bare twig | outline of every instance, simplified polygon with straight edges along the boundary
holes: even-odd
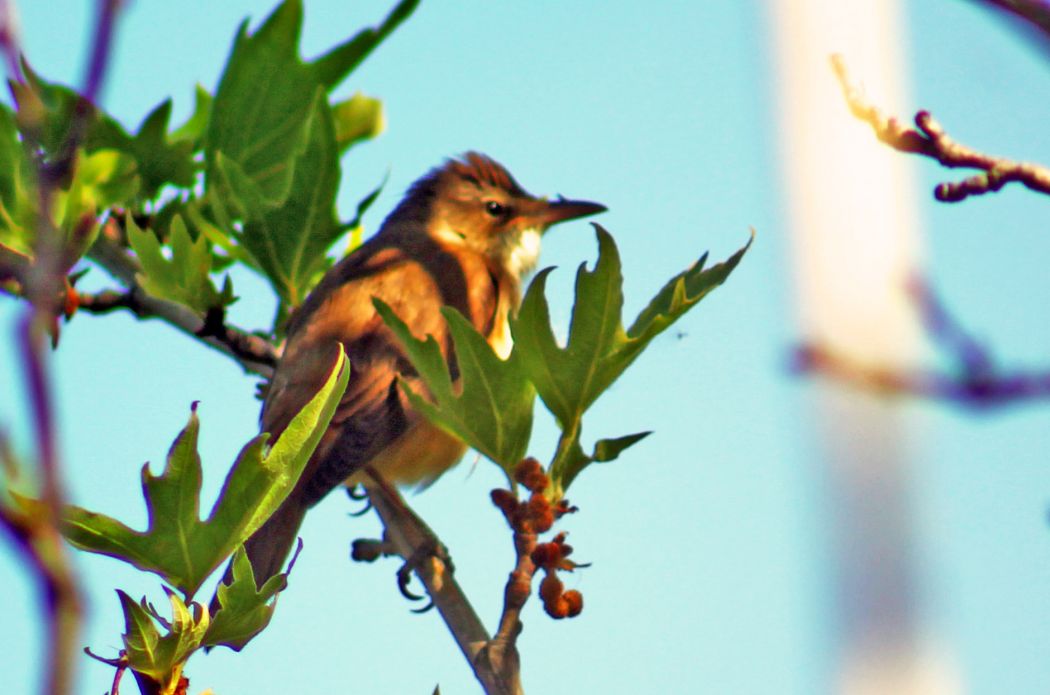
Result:
[[[265,339],[228,325],[222,320],[207,321],[185,306],[150,296],[139,286],[136,277],[140,270],[137,262],[115,239],[119,232],[114,221],[110,219],[89,252],[90,258],[130,289],[125,292],[104,292],[98,295],[78,294],[81,308],[93,313],[103,313],[121,308],[130,310],[140,318],[158,318],[234,359],[247,371],[269,378],[272,374],[278,355],[277,347]]]
[[[869,124],[880,141],[901,152],[919,154],[934,160],[946,167],[976,169],[984,172],[959,181],[942,183],[934,189],[935,198],[944,202],[957,202],[971,196],[997,191],[1008,183],[1017,182],[1039,193],[1050,194],[1050,169],[1039,164],[1014,161],[981,153],[951,139],[928,111],[919,111],[914,118],[916,129],[905,126],[897,119],[886,115],[868,101],[860,88],[851,82],[842,57],[835,54],[830,60],[852,114],[857,118]]]
[[[1050,372],[1018,371],[1006,372],[998,368],[990,349],[968,334],[937,298],[928,286],[914,278],[909,285],[909,292],[920,313],[927,334],[955,368],[944,372],[929,370],[904,370],[861,363],[825,347],[811,344],[799,347],[795,352],[793,368],[798,372],[824,374],[842,382],[889,395],[907,395],[939,399],[978,409],[985,409],[1050,397]]]
[[[28,405],[34,434],[42,504],[37,512],[18,510],[0,503],[0,524],[5,527],[36,573],[42,594],[48,639],[44,672],[44,692],[51,694],[67,693],[71,689],[73,665],[80,620],[80,600],[78,588],[59,529],[65,497],[61,480],[50,376],[47,365],[46,337],[56,324],[59,306],[55,298],[66,280],[60,271],[62,250],[50,221],[41,215],[34,261],[25,274],[24,289],[29,302],[25,315],[16,328],[16,339],[21,353]],[[48,201],[51,194],[41,193],[42,200]]]
[[[516,692],[521,692],[520,675],[520,658],[516,643],[522,629],[521,612],[531,593],[532,583],[537,568],[531,557],[537,543],[537,535],[533,533],[525,533],[515,530],[513,536],[516,554],[516,566],[509,576],[505,587],[503,608],[496,633],[479,653],[478,660],[503,681],[513,684]]]
[[[577,616],[583,608],[582,595],[576,590],[564,591],[557,571],[570,571],[581,566],[567,559],[573,550],[565,541],[565,533],[560,533],[549,543],[538,543],[538,535],[550,530],[558,518],[577,510],[564,500],[553,504],[544,494],[552,483],[537,460],[527,457],[516,466],[513,478],[532,494],[524,501],[512,490],[497,488],[490,493],[493,503],[502,512],[513,534],[517,562],[505,585],[503,608],[496,633],[491,639],[467,600],[456,584],[447,565],[433,553],[436,536],[407,506],[396,490],[374,471],[367,470],[376,485],[368,487],[369,498],[385,526],[384,542],[355,542],[354,559],[373,560],[380,554],[399,554],[419,577],[478,679],[489,695],[519,695],[523,693],[517,640],[522,630],[521,612],[531,594],[533,581],[540,568],[546,574],[539,591],[546,613],[556,619]]]
[[[940,399],[979,409],[1016,404],[1024,401],[1043,400],[1050,397],[1050,372],[1017,372],[1006,374],[989,374],[978,377],[966,374],[956,375],[922,371],[906,372],[891,368],[866,365],[820,346],[806,344],[796,351],[794,367],[797,371],[822,373],[842,382],[891,395],[908,395]]]
[[[105,75],[109,57],[113,43],[113,33],[118,13],[125,0],[96,0],[98,10],[91,56],[87,65],[83,81],[83,96],[90,102],[95,102],[100,94]]]

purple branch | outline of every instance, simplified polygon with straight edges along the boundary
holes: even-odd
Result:
[[[908,294],[918,309],[922,323],[928,336],[958,362],[963,373],[975,381],[994,372],[994,360],[989,349],[966,332],[938,298],[927,282],[918,275],[914,275],[908,282],[907,287]]]
[[[7,70],[12,79],[19,82],[24,81],[19,58],[21,53],[18,35],[17,13],[14,7],[13,0],[0,0],[0,48],[7,63]]]
[[[112,39],[116,18],[123,0],[97,0],[98,10],[94,45],[84,78],[82,94],[91,104],[95,103],[101,90],[113,43]]]
[[[113,29],[121,0],[99,0],[94,42],[84,81],[84,97],[77,102],[65,143],[52,161],[38,164],[38,191],[39,207],[33,256],[18,273],[29,305],[16,331],[35,439],[40,476],[43,513],[28,512],[0,497],[0,526],[11,535],[38,579],[48,637],[44,650],[44,693],[62,695],[72,690],[74,665],[81,617],[79,589],[60,530],[64,504],[51,380],[48,368],[45,338],[49,330],[55,337],[69,262],[65,241],[48,214],[61,181],[72,172],[76,151],[86,132],[93,110],[92,104],[101,89],[112,46]],[[13,75],[18,80],[18,53],[12,21],[13,11],[7,0],[0,0],[0,44]]]

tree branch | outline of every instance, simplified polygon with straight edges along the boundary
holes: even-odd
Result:
[[[140,318],[158,318],[235,360],[245,370],[268,378],[272,375],[278,356],[278,349],[267,340],[225,323],[221,314],[203,318],[185,306],[150,296],[139,285],[136,277],[140,270],[137,261],[116,240],[120,235],[115,222],[111,217],[87,255],[128,289],[124,292],[108,291],[95,295],[78,293],[79,307],[91,313],[104,313],[118,309],[127,309]]]
[[[50,694],[71,692],[73,680],[73,657],[77,651],[77,638],[81,616],[81,602],[76,580],[67,557],[67,550],[57,527],[45,516],[37,517],[19,510],[0,499],[0,528],[5,530],[38,579],[47,618],[47,647],[44,660],[42,692]]]
[[[934,197],[943,202],[957,202],[972,196],[998,191],[1008,183],[1017,182],[1036,192],[1050,195],[1050,169],[1039,164],[1014,161],[981,153],[951,139],[928,111],[919,111],[914,118],[916,129],[905,126],[896,118],[887,116],[868,101],[860,88],[851,82],[842,57],[836,54],[830,60],[852,114],[857,118],[869,124],[880,141],[901,152],[918,154],[934,160],[946,167],[976,169],[984,172],[959,181],[942,183],[934,189]]]
[[[87,108],[78,103],[60,156],[50,163],[40,160],[37,167],[39,212],[35,221],[36,232],[32,263],[20,268],[17,254],[4,252],[0,274],[19,283],[28,303],[25,315],[16,328],[16,339],[20,349],[30,421],[34,432],[39,484],[40,510],[29,512],[0,497],[0,527],[6,529],[33,569],[41,593],[47,636],[43,659],[43,693],[62,695],[72,690],[74,666],[81,615],[79,589],[60,530],[65,500],[57,439],[52,383],[45,346],[47,332],[56,337],[58,314],[65,307],[57,299],[64,296],[68,266],[66,243],[50,217],[59,183],[74,164],[74,154],[86,128]],[[85,82],[86,100],[96,98],[105,75],[119,0],[99,0],[98,19],[92,43],[92,57]],[[12,20],[13,10],[5,1],[0,19],[0,46],[7,57],[12,80],[22,79],[15,58],[18,53]],[[5,471],[15,469],[6,450],[3,454]]]
[[[1026,371],[1006,372],[998,368],[991,350],[966,332],[925,283],[914,278],[909,285],[909,294],[920,312],[926,333],[955,367],[952,371],[938,372],[931,370],[903,370],[864,364],[820,345],[805,344],[796,349],[792,368],[801,373],[818,373],[861,388],[892,395],[906,395],[940,399],[976,409],[985,409],[1050,397],[1050,372]]]
[[[370,500],[385,528],[386,537],[396,553],[406,560],[426,557],[423,561],[413,562],[413,571],[426,588],[431,599],[467,661],[488,695],[517,695],[522,692],[515,659],[513,674],[495,670],[491,661],[480,657],[491,640],[487,631],[446,564],[432,552],[436,536],[410,508],[399,493],[376,476],[380,485],[368,488]]]
[[[793,367],[796,371],[823,374],[836,380],[869,390],[894,395],[906,395],[939,399],[978,409],[984,409],[1050,398],[1050,372],[1018,372],[1006,374],[988,374],[977,376],[964,373],[957,375],[927,371],[903,371],[892,368],[866,365],[821,346],[809,344],[797,348]]]

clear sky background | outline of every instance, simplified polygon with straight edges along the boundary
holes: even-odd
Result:
[[[554,623],[530,600],[520,644],[525,688],[534,693],[601,692],[821,693],[831,689],[838,654],[829,505],[812,428],[814,382],[789,376],[785,362],[799,335],[792,322],[789,242],[780,187],[768,15],[762,2],[469,2],[428,2],[339,89],[344,96],[358,89],[385,101],[389,130],[345,157],[340,201],[343,216],[388,173],[390,181],[365,222],[373,232],[412,180],[448,156],[477,148],[504,163],[530,192],[600,200],[623,255],[628,321],[663,283],[708,249],[720,260],[743,244],[752,225],[760,236],[731,279],[657,342],[596,406],[584,426],[587,440],[650,429],[656,433],[613,463],[581,476],[570,495],[582,512],[562,522],[587,569],[567,578],[586,598],[582,617]],[[904,399],[893,404],[908,425],[921,622],[971,693],[1050,692],[1050,468],[1046,405],[1030,405],[977,415],[950,406]],[[141,526],[145,519],[137,472],[147,459],[157,465],[199,399],[207,496],[213,496],[238,449],[257,431],[256,380],[161,323],[79,315],[65,329],[55,363],[69,493],[75,502]],[[239,656],[222,649],[189,662],[192,691],[419,693],[471,693],[479,690],[437,614],[413,615],[395,588],[393,560],[363,567],[347,560],[350,539],[377,533],[376,521],[350,518],[347,500],[335,494],[306,519],[305,548],[271,627]],[[928,194],[942,172],[925,162],[918,167],[928,276],[973,332],[992,342],[1005,365],[1050,368],[1050,291],[1045,199],[1016,188],[957,206],[937,205]],[[903,115],[927,106],[958,139],[988,151],[1050,163],[1045,99],[1050,83],[1047,61],[1006,24],[964,0],[906,2],[907,33],[897,46],[912,67],[909,101],[884,106]],[[195,82],[214,89],[239,20],[250,15],[254,26],[271,11],[272,0],[138,1],[123,16],[102,105],[130,127],[170,94],[178,121],[189,113]],[[512,558],[509,533],[487,496],[502,476],[491,464],[469,458],[412,502],[451,548],[459,579],[487,624],[494,625]],[[77,0],[20,2],[26,54],[43,76],[68,83],[79,82],[93,3]],[[0,667],[7,692],[34,692],[41,639],[34,589],[6,544],[0,546]],[[90,590],[85,641],[97,654],[116,655],[122,624],[114,587],[163,602],[158,581],[104,557],[76,557]],[[306,0],[305,53],[315,55],[388,12],[390,2]],[[555,322],[567,326],[572,270],[597,252],[587,223],[560,226],[546,238],[543,263],[559,266],[549,290]],[[0,420],[28,447],[16,359],[8,339],[0,340]],[[233,322],[248,327],[267,325],[274,302],[257,279],[237,274]],[[112,669],[83,658],[79,693],[107,690]],[[531,452],[547,459],[554,441],[554,427],[542,420]],[[19,306],[0,297],[0,329],[10,334]],[[93,288],[107,285],[103,273],[92,271]]]

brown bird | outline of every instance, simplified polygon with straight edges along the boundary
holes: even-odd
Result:
[[[334,361],[338,342],[343,345],[351,364],[349,383],[330,424],[291,495],[245,545],[259,586],[282,569],[307,510],[343,482],[363,482],[366,465],[394,484],[430,483],[464,455],[466,445],[435,427],[410,407],[397,383],[399,376],[418,392],[427,393],[394,336],[378,316],[372,301],[375,296],[388,304],[420,339],[434,335],[455,376],[457,369],[441,307],[447,305],[458,309],[503,357],[512,347],[507,318],[520,306],[523,278],[536,267],[542,233],[553,224],[605,211],[601,204],[560,199],[550,201],[527,194],[502,165],[483,155],[469,152],[460,160],[449,160],[414,183],[375,236],[334,266],[291,317],[287,327],[287,343],[268,390],[261,417],[262,429],[276,438],[322,385]]]

